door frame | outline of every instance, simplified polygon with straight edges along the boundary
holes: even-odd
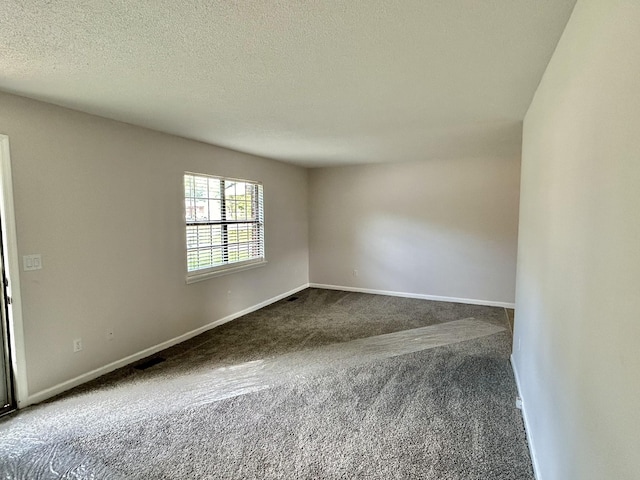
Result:
[[[28,388],[26,368],[26,361],[19,273],[20,268],[15,219],[9,140],[8,135],[0,134],[0,170],[1,174],[0,191],[0,215],[2,219],[1,239],[4,247],[4,266],[8,284],[6,289],[7,301],[7,317],[9,335],[10,365],[13,382],[13,396],[17,409],[28,405]]]

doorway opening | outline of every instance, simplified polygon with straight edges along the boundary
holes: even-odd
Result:
[[[4,415],[18,408],[27,404],[27,389],[22,321],[22,316],[19,283],[19,261],[16,235],[10,153],[8,136],[0,134],[0,292],[0,415]]]

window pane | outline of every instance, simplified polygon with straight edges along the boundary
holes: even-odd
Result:
[[[208,198],[208,179],[205,177],[200,177],[196,176],[194,186],[195,184],[195,198]]]
[[[238,247],[237,245],[229,245],[228,250],[229,262],[236,262],[239,260]]]
[[[247,214],[246,203],[247,202],[243,201],[238,203],[237,207],[238,211],[238,219],[241,220],[247,220]]]
[[[196,248],[198,245],[197,227],[192,226],[188,226],[186,231],[187,247],[188,248]]]
[[[221,200],[209,200],[209,220],[214,221],[218,221],[222,219],[222,204]]]
[[[188,251],[187,254],[187,261],[188,271],[196,270],[198,267],[198,252],[196,251]]]
[[[237,226],[235,225],[228,225],[227,228],[227,242],[229,243],[233,243],[237,242]]]
[[[194,199],[192,198],[185,198],[185,217],[188,222],[195,221],[195,210]]]
[[[248,260],[250,257],[250,253],[249,244],[245,243],[241,243],[243,244],[239,244],[238,248],[239,256],[239,260]]]
[[[225,196],[228,198],[234,198],[236,194],[236,182],[231,180],[227,180],[226,182],[225,180]]]
[[[208,193],[209,198],[216,199],[220,199],[221,197],[221,183],[220,179],[214,178],[209,178],[208,180],[209,194]]]
[[[238,241],[241,242],[248,242],[251,238],[251,230],[252,230],[250,226],[239,226],[238,231]]]
[[[212,235],[212,244],[217,246],[223,244],[223,227],[218,225],[215,225],[211,227]]]
[[[201,221],[208,220],[208,204],[207,200],[195,199],[195,209],[196,221]]]
[[[212,243],[211,230],[210,226],[205,225],[205,226],[197,226],[198,231],[197,236],[197,246],[202,247],[211,246]]]
[[[226,204],[227,206],[227,210],[228,214],[227,218],[230,220],[238,220],[237,202],[235,200],[235,196],[234,199],[229,199]]]
[[[200,249],[202,250],[198,250],[198,267],[201,268],[205,268],[209,266],[211,266],[212,260],[212,254],[211,249]]]
[[[194,195],[194,177],[191,175],[185,175],[184,178],[185,193],[185,197],[193,197]]]
[[[213,249],[212,250],[212,255],[213,265],[219,265],[224,263],[223,260],[223,252],[222,248],[215,248]]]

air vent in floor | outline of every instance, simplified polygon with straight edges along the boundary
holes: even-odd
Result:
[[[145,370],[156,365],[165,361],[165,359],[161,357],[155,357],[143,361],[140,363],[134,366],[135,369],[141,370]]]

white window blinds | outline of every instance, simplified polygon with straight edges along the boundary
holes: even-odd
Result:
[[[264,229],[263,206],[263,189],[261,184],[257,182],[204,175],[186,172],[184,177],[187,260],[187,271],[201,273],[210,270],[216,270],[264,260]]]

